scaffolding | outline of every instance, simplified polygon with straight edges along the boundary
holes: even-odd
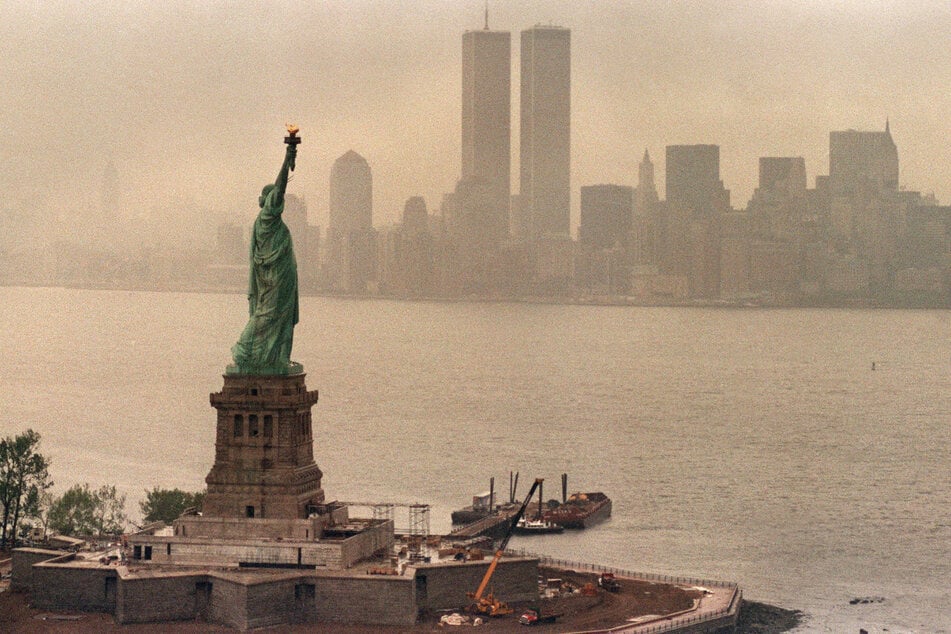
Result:
[[[373,519],[377,520],[380,519],[393,521],[395,527],[395,505],[386,503],[388,504],[380,504],[372,506]]]
[[[409,506],[409,534],[415,536],[429,537],[430,532],[430,506],[427,504],[413,504]]]
[[[339,503],[351,507],[357,507],[370,509],[373,519],[393,521],[394,533],[425,537],[430,536],[430,505],[418,503],[376,502],[355,502],[348,501]]]

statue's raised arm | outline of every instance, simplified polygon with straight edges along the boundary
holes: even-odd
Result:
[[[287,128],[289,133],[285,140],[287,147],[284,160],[274,185],[273,202],[274,206],[279,206],[283,205],[289,173],[294,171],[296,159],[297,146],[300,142],[300,137],[296,136],[299,129],[297,126],[288,125]]]

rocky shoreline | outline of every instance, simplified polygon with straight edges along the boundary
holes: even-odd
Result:
[[[740,615],[736,630],[737,634],[778,634],[792,630],[802,623],[804,615],[800,610],[791,610],[759,602],[744,600],[741,607]]]

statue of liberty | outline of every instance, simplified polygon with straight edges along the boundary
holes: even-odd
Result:
[[[290,171],[294,171],[297,146],[300,142],[297,127],[288,125],[287,148],[283,164],[275,182],[264,187],[259,198],[260,211],[253,226],[250,245],[250,269],[248,295],[250,317],[238,341],[232,348],[234,363],[227,368],[228,374],[264,374],[275,375],[297,374],[303,367],[290,361],[294,326],[299,322],[299,304],[297,267],[290,233],[282,218],[286,188]]]

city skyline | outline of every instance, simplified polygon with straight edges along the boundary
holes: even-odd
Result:
[[[2,97],[5,216],[25,208],[38,228],[31,236],[92,233],[100,227],[85,212],[99,203],[108,164],[116,165],[121,193],[109,212],[173,229],[197,231],[207,213],[241,222],[252,213],[273,138],[287,119],[301,124],[304,145],[292,189],[307,200],[311,223],[327,227],[329,166],[351,148],[366,158],[374,173],[375,223],[397,222],[408,197],[422,195],[432,210],[460,175],[461,34],[482,27],[484,2],[403,4],[331,2],[311,9],[279,3],[272,9],[242,3],[213,6],[131,4],[121,13],[90,7],[52,7],[37,30],[28,12],[1,9],[3,38],[10,50],[0,69],[7,89]],[[951,32],[951,9],[939,3],[773,3],[766,7],[727,2],[667,8],[661,3],[510,2],[489,4],[490,28],[518,33],[537,24],[558,24],[572,31],[572,232],[577,232],[580,187],[605,183],[637,185],[637,167],[646,148],[655,159],[658,191],[664,191],[664,147],[681,144],[720,145],[721,178],[735,208],[745,208],[756,186],[759,157],[803,156],[810,188],[828,169],[828,134],[836,130],[881,130],[887,118],[900,153],[900,185],[951,200],[951,150],[944,144],[951,67],[946,42]],[[512,103],[518,103],[519,51],[512,49]],[[51,53],[38,60],[46,41]],[[512,137],[520,123],[512,116]]]

